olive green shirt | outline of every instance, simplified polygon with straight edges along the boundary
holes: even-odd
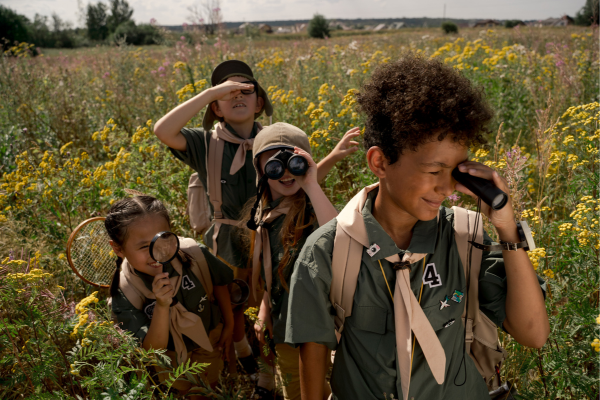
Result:
[[[199,316],[208,334],[221,322],[221,313],[218,303],[210,301],[198,277],[193,272],[190,263],[182,263],[182,275],[181,286],[177,292],[175,297],[187,310]],[[119,288],[119,296],[112,297],[112,309],[121,328],[132,333],[143,342],[150,326],[156,301],[152,299],[145,299],[142,309],[138,309],[132,305]],[[218,286],[227,285],[233,281],[233,274],[232,270],[212,254],[206,246],[200,245],[207,262],[213,285]],[[144,273],[137,271],[147,288],[151,290],[154,277]],[[184,342],[189,352],[200,346],[183,334]],[[180,276],[170,263],[164,265],[164,272],[168,272],[170,277]],[[172,337],[169,335],[167,350],[175,350]]]
[[[275,343],[284,343],[287,317],[289,292],[282,283],[279,275],[280,263],[284,255],[284,249],[281,238],[281,232],[286,215],[281,215],[271,222],[268,226],[269,237],[271,253],[272,277],[271,300],[271,314],[273,325],[273,339]],[[314,225],[310,228],[305,230],[297,245],[289,250],[292,254],[282,273],[289,290],[290,280],[295,262],[306,240],[313,231],[319,227],[315,217]],[[311,215],[314,216],[314,211],[307,198],[307,205],[305,213],[305,222],[309,222]],[[265,209],[264,213],[278,205],[283,197],[268,204]],[[265,280],[264,269],[260,269],[263,280]]]
[[[439,219],[416,222],[408,250],[399,249],[370,212],[378,190],[374,190],[369,195],[362,212],[370,244],[376,243],[380,248],[371,258],[364,248],[354,299],[352,315],[346,318],[339,346],[334,333],[334,311],[329,298],[332,277],[331,264],[337,220],[333,220],[320,228],[309,237],[297,261],[291,281],[286,336],[286,342],[292,345],[315,342],[337,350],[331,378],[331,385],[334,399],[380,399],[401,398],[402,392],[397,357],[394,318],[394,306],[379,263],[385,272],[390,289],[394,291],[396,274],[385,258],[394,254],[415,253],[427,253],[426,258],[411,265],[411,287],[418,300],[423,280],[423,290],[420,304],[438,337],[446,355],[445,381],[440,385],[436,383],[423,353],[419,343],[415,345],[411,381],[408,398],[418,400],[449,399],[489,399],[488,390],[472,359],[464,351],[464,327],[461,318],[466,302],[455,295],[455,291],[466,293],[465,275],[454,238],[452,209],[440,207]],[[479,293],[480,309],[500,328],[505,318],[506,276],[501,252],[484,252],[479,279]],[[484,242],[491,243],[489,236],[485,235]],[[540,284],[545,292],[545,284],[540,278]],[[444,300],[449,306],[441,309]]]
[[[222,207],[223,218],[228,219],[239,220],[244,206],[248,200],[256,195],[256,174],[251,151],[246,152],[245,165],[233,175],[229,174],[235,155],[240,145],[225,141],[224,146],[221,173]],[[187,143],[186,151],[181,151],[169,148],[173,155],[196,171],[204,187],[208,189],[208,175],[206,161],[211,144],[210,131],[207,135],[202,128],[183,128],[181,132],[185,138]],[[243,250],[245,246],[240,242],[241,228],[234,226],[223,224],[220,229],[217,239],[218,243],[218,256],[234,267],[247,268],[248,256]],[[206,245],[213,248],[212,239],[214,228],[214,224],[203,234],[203,239]],[[256,122],[249,138],[254,138],[258,131]],[[226,127],[232,134],[237,135],[236,131],[227,123]],[[211,213],[214,213],[212,203],[210,203]]]

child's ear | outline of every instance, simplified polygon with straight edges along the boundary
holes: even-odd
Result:
[[[386,176],[386,171],[389,164],[387,159],[382,150],[376,146],[372,146],[367,152],[367,160],[369,167],[374,174],[380,179],[385,178]]]
[[[121,258],[125,258],[121,246],[116,243],[112,240],[110,240],[109,243],[112,248],[114,253],[119,257]]]
[[[265,103],[264,99],[262,97],[258,96],[255,110],[255,114],[259,113],[263,108]]]
[[[214,114],[221,118],[223,118],[223,114],[220,109],[218,105],[217,101],[215,101],[211,103],[210,106]]]

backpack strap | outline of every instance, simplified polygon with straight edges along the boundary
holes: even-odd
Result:
[[[361,264],[363,246],[347,234],[338,222],[334,243],[334,248],[332,258],[332,279],[330,293],[330,299],[336,313],[334,319],[338,339],[344,328],[345,318],[352,314],[353,300]]]
[[[213,284],[208,264],[202,250],[194,239],[190,238],[183,238],[179,237],[180,244],[180,248],[190,259],[190,263],[192,271],[196,276],[202,285],[210,301],[213,301]]]
[[[470,354],[470,346],[474,339],[473,328],[477,324],[479,317],[479,300],[478,296],[479,282],[479,275],[483,251],[469,244],[474,232],[476,223],[477,223],[477,231],[475,234],[475,241],[479,243],[483,242],[483,222],[480,213],[467,210],[463,208],[454,206],[452,208],[454,212],[454,220],[455,240],[465,275],[465,282],[467,282],[468,288],[466,295],[468,299],[468,308],[464,309],[462,317],[465,324],[466,333],[465,337],[466,347],[466,352]],[[469,268],[469,252],[470,254],[470,271],[466,270]]]

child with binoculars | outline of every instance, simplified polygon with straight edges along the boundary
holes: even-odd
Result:
[[[498,386],[499,367],[506,354],[498,343],[497,326],[523,345],[538,348],[544,345],[549,333],[548,317],[544,303],[545,282],[537,276],[525,250],[534,244],[516,221],[511,200],[500,192],[510,192],[506,180],[486,165],[467,160],[469,148],[485,145],[485,133],[494,116],[481,91],[456,70],[438,60],[407,54],[399,60],[378,67],[357,95],[358,110],[367,115],[364,137],[367,163],[378,182],[361,190],[336,217],[309,237],[297,259],[289,285],[285,342],[300,347],[300,374],[303,400],[322,399],[328,349],[336,351],[331,380],[332,399],[490,399],[490,393]],[[456,207],[446,208],[441,204],[455,189],[470,196],[481,189],[481,211],[497,230],[501,244],[494,244],[482,228],[481,214]],[[492,339],[482,340],[481,330]],[[488,190],[491,184],[501,191]]]
[[[253,164],[252,151],[255,138],[263,127],[256,120],[264,111],[270,118],[273,113],[273,108],[266,92],[255,78],[251,69],[246,63],[238,60],[229,60],[217,65],[211,76],[211,87],[173,109],[156,123],[153,131],[159,139],[168,146],[173,155],[196,171],[190,179],[190,186],[205,188],[205,192],[199,195],[199,202],[209,201],[210,212],[203,212],[189,203],[190,220],[203,236],[203,240],[216,256],[226,263],[234,272],[234,277],[245,281],[249,280],[248,257],[240,240],[242,230],[237,225],[241,218],[244,204],[255,195],[256,173]],[[233,342],[238,359],[246,372],[253,373],[258,369],[245,333],[244,307],[234,307],[235,326],[233,332]],[[356,144],[352,139],[359,135],[359,128],[353,128],[346,133],[332,152],[318,164],[319,181],[323,179],[336,162],[357,150]],[[186,128],[189,121],[206,107],[202,128]],[[230,373],[235,373],[235,365],[230,365]]]
[[[282,382],[285,399],[300,400],[299,354],[298,350],[284,343],[288,308],[289,284],[295,261],[307,238],[314,230],[334,218],[337,212],[318,184],[317,167],[311,156],[311,150],[307,135],[297,127],[284,123],[277,123],[263,129],[256,137],[253,149],[253,157],[257,178],[257,195],[253,208],[246,213],[247,226],[251,231],[249,240],[252,256],[252,295],[262,299],[255,328],[257,336],[263,345],[267,343],[271,345],[272,351],[265,360],[266,365],[254,394],[262,399],[273,398],[274,376],[274,360]],[[322,382],[325,399],[329,393],[328,386],[323,378]],[[265,284],[259,285],[259,279]]]

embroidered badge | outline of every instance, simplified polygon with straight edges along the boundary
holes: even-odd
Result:
[[[149,319],[152,319],[153,315],[153,312],[156,304],[156,300],[145,307],[144,310],[145,313]]]
[[[367,254],[371,257],[372,257],[377,253],[380,251],[380,247],[375,243],[374,242],[367,250]]]
[[[200,313],[204,311],[204,305],[202,303],[206,301],[207,301],[207,295],[206,295],[200,299],[198,306],[198,313]]]
[[[461,302],[464,295],[463,293],[457,290],[455,290],[453,295],[452,298],[453,301],[459,303]]]
[[[430,288],[441,286],[442,284],[441,278],[437,271],[434,263],[429,263],[431,264],[427,264],[422,279],[423,283],[429,285]]]
[[[186,275],[184,275],[182,279],[182,288],[187,289],[185,290],[190,290],[196,287],[195,286],[195,285],[191,279]]]
[[[446,323],[444,324],[444,328],[448,328],[449,327],[455,323],[455,319],[452,319],[450,320]]]
[[[440,310],[442,310],[447,307],[450,307],[450,304],[448,304],[448,301],[451,299],[447,296],[446,295],[444,301],[440,300]]]

